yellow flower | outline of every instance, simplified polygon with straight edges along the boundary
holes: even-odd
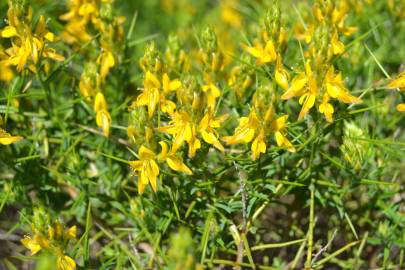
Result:
[[[401,73],[397,76],[397,77],[389,82],[387,86],[388,89],[398,89],[402,92],[405,91],[405,71]],[[405,103],[401,103],[396,106],[396,109],[401,112],[404,112],[405,110]]]
[[[345,45],[339,40],[338,35],[337,33],[334,33],[331,40],[332,49],[332,53],[335,55],[337,55],[342,54],[345,50]]]
[[[208,111],[201,120],[199,126],[199,132],[201,133],[203,140],[207,143],[212,145],[216,148],[222,152],[224,152],[224,148],[220,142],[219,141],[218,137],[218,133],[215,129],[219,128],[220,127],[222,122],[226,119],[227,115],[224,115],[218,118],[215,118],[211,110]]]
[[[152,117],[155,111],[157,106],[160,104],[162,111],[167,113],[172,114],[175,108],[176,108],[176,104],[170,100],[166,99],[165,94],[178,90],[182,85],[180,80],[170,80],[169,76],[165,73],[162,78],[162,84],[159,80],[154,74],[149,71],[148,70],[145,75],[143,92],[138,96],[136,101],[130,107],[148,106],[148,113],[149,117]],[[161,94],[161,88],[163,91]]]
[[[148,71],[147,71],[145,76],[144,83],[144,87],[142,92],[137,98],[135,105],[138,106],[146,106],[148,107],[148,111],[149,117],[152,117],[155,110],[160,100],[160,94],[159,89],[161,86],[160,82],[155,75]]]
[[[157,177],[159,174],[159,167],[156,161],[156,155],[153,151],[142,145],[139,150],[138,154],[139,156],[139,160],[133,161],[130,162],[130,165],[135,172],[137,172],[138,178],[138,191],[141,195],[143,193],[147,185],[150,184],[154,192],[158,191],[157,190]]]
[[[254,140],[251,146],[252,156],[252,160],[256,160],[260,155],[261,154],[266,152],[266,145],[265,141],[264,130],[261,130],[258,135]]]
[[[167,126],[159,128],[158,127],[158,131],[167,133],[168,134],[173,135],[173,139],[172,152],[176,152],[186,141],[189,149],[189,156],[192,157],[195,155],[196,150],[200,148],[201,146],[200,142],[197,136],[196,128],[190,116],[187,112],[183,111],[177,111],[172,115],[172,119]]]
[[[264,48],[263,47],[260,43],[256,43],[253,47],[251,47],[244,45],[243,48],[250,54],[256,58],[257,58],[257,64],[259,65],[263,65],[267,63],[273,62],[276,60],[277,56],[274,44],[272,40],[268,40]]]
[[[64,57],[56,53],[54,49],[48,47],[47,42],[54,42],[56,38],[54,34],[48,31],[44,17],[40,16],[34,32],[31,28],[32,12],[31,8],[28,10],[28,14],[22,21],[16,13],[14,9],[11,6],[8,11],[8,25],[0,30],[0,36],[4,38],[11,38],[11,47],[5,50],[5,52],[7,59],[1,62],[7,66],[11,65],[16,67],[17,71],[20,72],[28,65],[28,67],[31,71],[36,72],[35,64],[37,64],[41,56],[59,61],[63,61]],[[33,62],[29,62],[30,59]]]
[[[77,235],[77,228],[75,225],[66,230],[65,231],[64,235],[66,239],[75,239]]]
[[[287,138],[285,135],[286,126],[286,122],[288,118],[288,115],[284,115],[280,117],[279,117],[272,121],[271,125],[276,141],[277,145],[280,147],[286,148],[287,150],[291,152],[295,152],[296,151],[292,144],[291,143]]]
[[[112,120],[107,108],[107,104],[103,94],[99,91],[96,95],[94,103],[94,110],[96,113],[96,122],[98,127],[102,128],[104,135],[104,136],[108,137],[109,136],[109,132]]]
[[[302,119],[309,111],[315,104],[316,96],[318,92],[318,87],[313,73],[310,65],[310,61],[307,61],[305,68],[305,73],[301,73],[296,76],[293,80],[290,87],[288,89],[281,97],[283,99],[288,99],[295,96],[300,96],[299,102],[302,106],[298,119]]]
[[[105,47],[100,55],[97,60],[98,64],[100,64],[100,75],[103,80],[104,80],[107,75],[108,74],[110,69],[116,65],[114,55],[111,49],[106,47]]]
[[[235,130],[234,135],[224,137],[223,140],[228,144],[243,144],[251,142],[253,140],[251,147],[252,155],[252,159],[256,160],[261,154],[266,152],[266,143],[265,141],[266,135],[274,134],[274,137],[278,146],[286,149],[291,152],[295,152],[295,149],[285,135],[284,136],[286,127],[285,123],[288,117],[287,115],[276,118],[274,118],[274,113],[272,107],[269,107],[262,117],[258,117],[255,108],[252,108],[248,117],[241,117],[239,120],[239,125]]]
[[[287,90],[289,87],[288,79],[289,77],[288,71],[284,68],[282,62],[280,54],[277,58],[275,73],[275,79],[278,84],[285,90]]]
[[[60,16],[59,18],[64,21],[68,21],[62,36],[66,42],[70,43],[74,43],[83,44],[91,40],[91,35],[87,31],[87,24],[92,23],[96,28],[100,28],[101,22],[99,18],[99,10],[97,5],[96,0],[69,0],[68,4],[69,12]]]
[[[242,25],[242,19],[240,14],[235,8],[238,4],[238,0],[228,0],[224,1],[221,1],[220,10],[221,8],[221,17],[222,21],[237,29],[240,29]]]
[[[303,118],[315,104],[317,97],[321,95],[323,97],[323,101],[319,107],[319,111],[324,114],[328,122],[334,121],[332,117],[334,110],[329,101],[330,98],[334,98],[346,103],[356,103],[360,101],[360,99],[351,95],[345,87],[340,73],[336,74],[335,75],[333,66],[329,68],[323,82],[323,86],[318,87],[315,75],[312,71],[310,60],[305,65],[305,72],[300,73],[293,79],[289,88],[281,97],[283,99],[289,99],[296,96],[300,97],[299,102],[302,106],[299,116],[299,120]]]
[[[170,79],[167,73],[164,73],[163,76],[162,81],[163,89],[164,93],[167,93],[178,90],[182,85],[181,81],[176,79],[177,80],[170,80]]]
[[[0,144],[4,145],[8,145],[21,140],[24,138],[20,136],[13,136],[8,133],[4,130],[0,128]]]
[[[217,86],[212,82],[208,82],[207,84],[203,85],[202,89],[206,94],[207,98],[207,102],[208,108],[214,110],[216,105],[216,100],[221,94],[221,92]]]
[[[42,248],[41,246],[35,238],[34,239],[29,236],[24,236],[24,237],[21,241],[21,242],[25,247],[31,251],[31,255],[34,255],[39,252]]]
[[[326,90],[330,97],[335,98],[343,102],[348,103],[357,103],[361,100],[360,99],[351,95],[345,87],[342,78],[341,73],[335,74],[334,75],[334,70],[332,66],[328,71],[328,72],[325,79]]]
[[[401,73],[396,78],[390,81],[387,86],[388,89],[395,89],[399,88],[401,91],[405,91],[405,71]]]
[[[76,269],[76,264],[74,260],[68,256],[65,255],[64,250],[70,240],[76,238],[76,226],[73,226],[67,229],[57,220],[51,226],[47,224],[43,224],[42,223],[45,219],[47,223],[49,222],[46,216],[40,217],[41,221],[40,225],[37,224],[38,220],[35,219],[35,217],[40,218],[34,215],[34,222],[31,227],[34,233],[33,237],[28,236],[24,236],[21,242],[25,247],[31,251],[31,255],[34,255],[43,249],[53,254],[57,257],[56,262],[56,269],[61,270],[72,270]]]
[[[396,108],[399,112],[405,112],[405,103],[401,103],[397,105]]]
[[[76,268],[76,264],[74,260],[68,256],[64,255],[61,255],[57,257],[57,270],[75,270]]]
[[[256,113],[255,109],[251,109],[249,116],[250,117],[241,117],[239,120],[239,124],[237,128],[235,130],[234,135],[230,136],[227,136],[223,137],[223,141],[230,145],[237,144],[245,143],[249,143],[254,137],[256,131],[259,127],[259,120]]]
[[[323,113],[324,114],[327,121],[329,122],[333,122],[333,116],[334,110],[333,106],[329,103],[329,99],[330,99],[328,94],[326,92],[323,97],[323,101],[322,102],[319,106],[319,112]]]
[[[168,145],[164,142],[162,141],[158,143],[161,145],[162,149],[161,154],[160,152],[159,158],[160,160],[165,161],[172,170],[182,172],[188,174],[192,174],[192,171],[184,164],[181,156],[177,154],[172,151],[168,152]]]

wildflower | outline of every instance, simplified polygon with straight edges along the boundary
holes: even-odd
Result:
[[[333,55],[337,55],[341,54],[345,51],[345,47],[343,43],[339,40],[338,35],[337,33],[334,33],[331,40],[332,49]]]
[[[180,80],[176,79],[177,80],[171,80],[167,73],[164,73],[163,75],[162,82],[163,86],[163,90],[166,94],[167,93],[178,90],[182,85]]]
[[[147,185],[150,184],[154,192],[158,191],[157,190],[157,177],[159,174],[159,167],[156,161],[156,154],[151,150],[143,145],[139,149],[138,156],[139,154],[139,160],[133,161],[130,162],[130,165],[135,172],[137,172],[138,178],[138,191],[141,195],[143,193]]]
[[[181,86],[180,80],[171,80],[167,74],[163,74],[162,83],[159,80],[154,74],[147,70],[145,77],[144,82],[144,87],[142,93],[138,96],[136,101],[130,106],[132,107],[147,106],[148,112],[149,117],[152,117],[155,111],[157,106],[160,104],[162,111],[171,114],[177,106],[172,102],[166,99],[165,94],[178,90]],[[163,90],[163,92],[160,91]]]
[[[405,71],[401,73],[400,73],[397,77],[389,82],[387,86],[388,89],[397,89],[397,88],[401,90],[401,91],[405,91]]]
[[[283,99],[288,99],[294,96],[300,96],[299,102],[302,106],[298,119],[302,119],[314,105],[315,103],[316,96],[318,92],[318,88],[316,80],[313,74],[311,66],[309,60],[305,66],[305,73],[301,73],[296,76],[293,80],[290,87],[288,89],[281,97]]]
[[[221,1],[220,10],[221,8],[221,18],[224,22],[237,29],[240,29],[242,25],[242,19],[240,14],[234,7],[238,4],[238,0],[228,0],[224,1]]]
[[[57,257],[57,270],[72,270],[76,269],[76,264],[74,260],[68,256],[64,255],[66,256],[61,256]]]
[[[48,58],[58,61],[63,61],[64,57],[56,53],[54,49],[48,47],[48,42],[54,42],[56,39],[54,34],[47,29],[45,19],[42,15],[40,17],[34,31],[31,30],[32,12],[31,7],[23,20],[21,12],[18,12],[11,6],[8,11],[8,25],[1,29],[0,32],[1,37],[11,39],[12,46],[4,51],[7,58],[1,62],[7,66],[16,66],[17,71],[20,72],[28,65],[28,67],[31,71],[36,72],[35,64],[37,64],[42,56]]]
[[[8,145],[19,141],[23,139],[23,137],[19,136],[13,136],[8,133],[4,130],[0,128],[0,144],[4,145]]]
[[[323,97],[323,101],[322,102],[319,106],[319,112],[323,113],[324,114],[327,121],[329,122],[333,122],[333,116],[334,110],[333,106],[329,103],[330,98],[328,94],[326,92]]]
[[[401,103],[397,105],[396,108],[399,112],[405,112],[405,103]]]
[[[168,134],[173,135],[173,140],[172,151],[175,152],[187,141],[189,152],[189,156],[192,157],[195,155],[196,150],[200,148],[201,144],[197,136],[197,132],[196,127],[192,120],[191,116],[185,111],[177,111],[172,115],[172,119],[167,126],[159,128],[158,127],[158,131],[167,133]]]
[[[397,77],[389,82],[387,86],[388,89],[398,89],[403,92],[405,91],[405,71],[401,73],[397,76]],[[397,105],[396,108],[398,111],[403,112],[405,111],[405,103],[401,103]]]
[[[253,140],[251,146],[252,156],[252,160],[256,160],[262,153],[265,153],[267,148],[265,140],[267,135],[273,134],[277,144],[280,147],[287,148],[288,151],[295,152],[295,149],[285,135],[286,123],[288,116],[286,115],[276,118],[274,116],[273,108],[269,107],[261,118],[259,117],[256,111],[256,107],[251,109],[248,117],[241,117],[239,120],[239,124],[232,136],[227,136],[221,139],[230,145],[237,144],[245,144],[249,143]]]
[[[216,99],[221,95],[221,91],[220,90],[213,82],[209,81],[204,85],[202,87],[203,92],[205,92],[207,97],[207,102],[208,108],[212,110],[215,109],[216,103]]]
[[[225,120],[227,116],[225,115],[221,117],[215,119],[211,110],[208,111],[201,120],[199,126],[199,132],[201,133],[203,140],[207,143],[212,145],[216,148],[222,152],[224,152],[224,148],[220,142],[218,138],[218,133],[215,129],[220,127],[221,123]]]
[[[152,116],[160,99],[160,94],[159,89],[161,86],[160,82],[155,75],[148,71],[145,76],[144,83],[144,87],[142,92],[137,98],[135,105],[138,106],[146,106],[148,107],[148,111],[149,117],[153,117]]]
[[[289,99],[295,96],[299,96],[299,102],[302,106],[298,119],[302,119],[315,104],[318,96],[321,95],[323,100],[319,107],[319,111],[325,115],[327,121],[332,122],[333,120],[332,115],[334,111],[333,107],[329,102],[329,98],[334,98],[346,103],[356,103],[360,101],[360,99],[351,95],[345,87],[342,78],[341,73],[335,74],[333,66],[328,70],[322,85],[318,85],[316,78],[317,74],[313,73],[311,66],[311,62],[307,61],[305,65],[305,72],[300,73],[292,80],[291,85],[286,92],[282,95],[281,99]]]
[[[326,89],[328,94],[333,98],[335,98],[343,102],[348,103],[356,103],[360,101],[360,99],[349,94],[348,90],[345,87],[342,78],[341,73],[335,74],[332,66],[328,71],[325,80]]]
[[[69,241],[76,238],[76,225],[69,228],[65,228],[59,221],[55,221],[52,226],[37,226],[36,224],[32,224],[32,229],[34,233],[32,237],[27,235],[20,241],[26,248],[30,250],[32,256],[44,249],[52,253],[56,256],[56,269],[61,270],[76,270],[76,262],[72,258],[68,256],[64,253],[64,249]]]
[[[62,35],[62,36],[66,42],[73,44],[73,43],[82,44],[87,42],[91,40],[91,35],[87,31],[87,25],[90,23],[96,27],[96,28],[100,28],[101,21],[99,17],[99,10],[96,3],[96,0],[69,0],[68,5],[69,11],[59,17],[62,20],[68,22]]]
[[[111,124],[111,117],[109,113],[107,108],[107,104],[103,94],[99,91],[96,95],[94,103],[94,110],[96,113],[96,122],[98,127],[102,128],[104,136],[108,137]]]
[[[161,145],[162,150],[159,156],[159,160],[165,161],[172,170],[182,172],[188,174],[192,174],[192,171],[184,164],[181,156],[172,151],[169,152],[168,147],[168,145],[164,142],[162,141],[158,143]]]
[[[280,54],[277,58],[275,73],[275,79],[278,84],[285,90],[287,90],[289,86],[288,81],[289,76],[288,71],[284,68],[282,62]]]
[[[257,65],[265,65],[263,64],[274,62],[277,58],[277,56],[274,44],[272,40],[268,40],[265,46],[263,47],[260,43],[256,42],[254,46],[252,47],[244,45],[243,48],[250,54],[256,58],[257,58]]]
[[[116,65],[116,64],[113,52],[112,52],[111,48],[107,47],[102,48],[102,52],[98,58],[97,61],[98,64],[100,64],[100,75],[103,80],[104,80],[107,75],[108,74],[110,69]]]

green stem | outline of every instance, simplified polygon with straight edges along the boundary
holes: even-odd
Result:
[[[42,77],[38,72],[37,74],[37,78],[39,81],[42,87],[45,91],[45,93],[48,105],[49,106],[48,113],[51,116],[53,116],[54,112],[53,108],[54,108],[53,104],[52,93],[51,89],[50,89],[48,84],[45,83]]]
[[[313,239],[314,219],[314,192],[315,188],[314,187],[313,180],[311,180],[310,191],[310,208],[309,219],[308,238],[308,242],[307,257],[305,266],[307,269],[311,269],[311,265],[313,248]]]

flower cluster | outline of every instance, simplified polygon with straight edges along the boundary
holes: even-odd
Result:
[[[350,35],[357,29],[345,26],[345,19],[348,8],[345,1],[316,1],[313,7],[313,22],[303,27],[303,32],[298,34],[298,38],[303,40],[308,44],[308,48],[304,53],[304,60],[305,66],[303,71],[297,72],[287,90],[281,97],[286,100],[295,97],[299,97],[299,102],[302,106],[299,116],[300,119],[307,115],[311,108],[317,105],[319,112],[323,114],[328,122],[332,122],[335,109],[331,102],[331,98],[337,99],[345,103],[356,103],[360,101],[359,98],[352,96],[345,86],[341,73],[336,71],[332,61],[345,52],[345,47],[340,39],[340,34]]]
[[[33,13],[31,7],[27,8],[10,0],[9,3],[7,26],[0,30],[0,34],[1,38],[9,39],[11,46],[5,49],[1,48],[0,54],[1,58],[1,65],[5,67],[15,66],[17,71],[21,73],[24,69],[28,69],[33,72],[36,73],[38,69],[37,66],[40,62],[42,58],[47,58],[59,61],[63,61],[64,57],[56,52],[53,48],[49,47],[49,43],[56,41],[56,36],[48,30],[44,16],[40,16],[38,21],[35,26],[32,21]],[[6,73],[11,73],[8,69]]]
[[[65,251],[68,244],[71,240],[76,238],[77,227],[73,226],[69,228],[65,228],[58,220],[51,222],[48,216],[43,214],[43,211],[36,211],[34,215],[33,222],[31,226],[32,235],[25,235],[21,241],[24,246],[31,251],[31,255],[37,254],[40,250],[45,250],[56,256],[56,266],[57,270],[72,270],[76,269],[76,261],[67,255]]]
[[[67,13],[60,16],[61,20],[67,21],[62,37],[63,40],[77,47],[78,52],[85,58],[86,63],[80,79],[79,88],[82,95],[87,102],[93,103],[93,107],[96,114],[96,125],[102,129],[104,136],[108,137],[112,120],[108,108],[104,90],[106,78],[112,68],[117,65],[118,57],[120,50],[120,46],[123,36],[123,32],[122,23],[125,21],[123,17],[114,16],[112,7],[113,1],[100,1],[96,0],[90,1],[71,0],[68,4],[69,10]],[[92,42],[87,48],[82,48],[84,43],[85,45],[93,40],[97,43]]]
[[[401,72],[397,77],[398,78],[393,79],[388,83],[387,88],[390,89],[396,90],[397,89],[402,92],[405,92],[405,72]],[[401,103],[396,106],[396,107],[398,111],[403,112],[405,111],[405,103]]]

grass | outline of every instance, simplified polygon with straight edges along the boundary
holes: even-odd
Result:
[[[345,51],[332,57],[327,56],[333,33],[319,28],[309,43],[297,37],[296,25],[304,25],[308,32],[315,19],[311,8],[314,3],[321,6],[329,1],[304,1],[292,3],[280,1],[280,15],[277,1],[226,0],[222,1],[114,1],[110,3],[95,2],[101,20],[111,31],[99,31],[92,21],[84,27],[90,36],[88,40],[70,44],[64,34],[69,22],[60,19],[69,9],[68,2],[26,1],[25,9],[32,7],[34,25],[39,21],[39,10],[43,11],[49,30],[59,38],[56,42],[46,44],[64,57],[64,61],[49,60],[42,51],[36,64],[36,74],[26,66],[21,72],[4,64],[11,42],[4,34],[0,39],[0,102],[1,128],[15,136],[22,136],[23,140],[0,147],[0,269],[57,269],[62,254],[74,259],[77,269],[403,269],[405,248],[404,225],[404,114],[394,108],[405,99],[401,87],[390,91],[386,85],[403,70],[405,55],[404,17],[398,10],[405,9],[401,1],[331,1],[347,4],[345,25],[358,28],[351,36],[339,35]],[[343,83],[351,94],[362,99],[359,104],[347,104],[331,98],[334,109],[333,122],[327,122],[319,109],[323,96],[318,94],[316,104],[303,119],[297,119],[302,106],[296,97],[284,101],[281,97],[285,92],[275,79],[276,61],[261,65],[243,47],[261,40],[263,30],[274,39],[277,23],[286,29],[286,43],[275,46],[289,75],[289,86],[310,59],[314,63],[317,55],[324,60],[322,68],[312,67],[316,76],[323,77],[329,65],[342,74]],[[159,105],[151,118],[147,106],[132,106],[147,85],[144,81],[147,70],[155,74],[161,85],[162,73],[168,73],[172,82],[179,78],[183,87],[161,95],[176,104],[176,111],[186,111],[195,125],[201,145],[194,157],[188,151],[190,143],[187,139],[169,161],[162,153],[161,140],[173,147],[175,135],[161,132],[157,129],[173,123],[174,117]],[[266,125],[265,152],[253,161],[251,147],[253,141],[229,146],[221,138],[233,135],[241,117],[247,117],[254,109],[262,124],[268,106],[272,106],[276,116],[289,115],[282,133],[295,147],[294,154],[276,142],[273,124]],[[209,112],[209,90],[203,90],[211,81],[221,92],[212,109],[215,117],[228,116],[212,133],[226,149],[222,153],[201,136],[201,117]],[[141,144],[152,150],[159,168],[156,193],[148,183],[143,194],[139,193],[140,174],[131,167],[131,161],[142,160]],[[104,109],[97,108],[94,97],[97,92],[103,93],[111,120],[108,137],[96,120]],[[33,256],[21,241],[25,235],[39,235],[51,243]],[[77,226],[76,237],[69,239],[48,234],[57,219],[66,229]],[[0,28],[6,28],[9,5],[18,8],[23,1],[11,0],[0,3],[3,18]],[[115,61],[103,80],[101,56],[110,50]],[[192,176],[174,169],[174,159],[192,170]],[[90,83],[90,97],[84,96],[85,83]],[[12,73],[11,79],[2,78],[9,68]],[[325,91],[320,80],[319,91]]]

